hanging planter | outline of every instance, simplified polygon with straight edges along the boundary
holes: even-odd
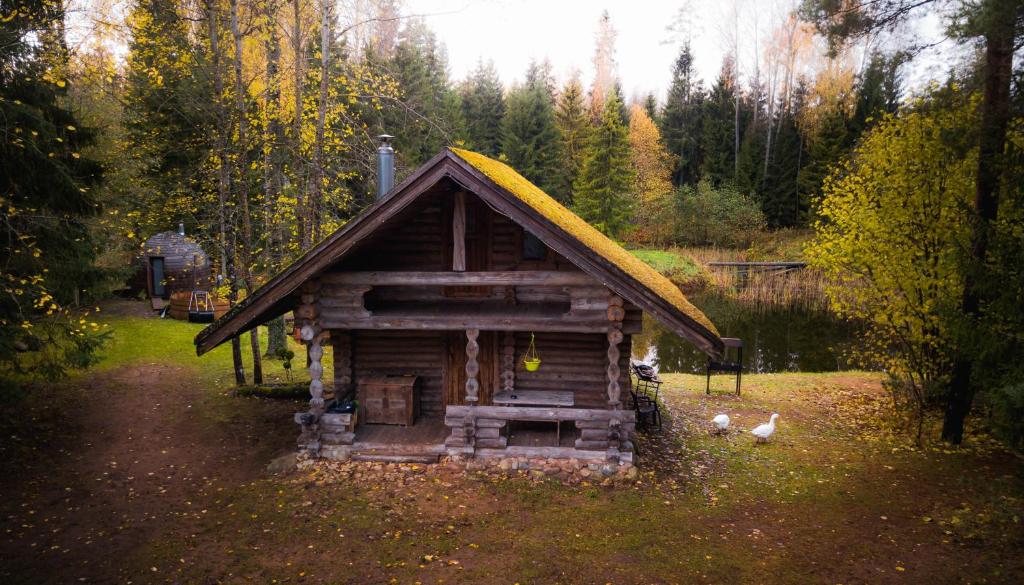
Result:
[[[539,369],[541,362],[535,346],[535,338],[533,333],[531,333],[531,341],[523,360],[524,367],[529,372],[534,372]]]

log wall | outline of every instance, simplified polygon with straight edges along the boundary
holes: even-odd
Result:
[[[430,331],[391,331],[359,330],[353,332],[353,363],[356,386],[365,376],[380,375],[415,375],[421,377],[420,410],[423,416],[442,416],[444,411],[443,404],[443,369],[446,358],[444,332]]]
[[[530,332],[515,332],[516,357],[514,386],[518,390],[573,390],[576,408],[607,408],[607,392],[608,380],[606,375],[608,342],[605,334],[559,333],[536,333],[536,348],[542,363],[536,372],[528,372],[522,363],[530,342]],[[629,387],[629,358],[631,350],[631,337],[627,335],[620,346],[621,356],[619,361],[621,370],[620,383],[625,393]]]

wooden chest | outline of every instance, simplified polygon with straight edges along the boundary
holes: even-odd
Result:
[[[372,376],[358,380],[358,393],[361,406],[363,422],[369,424],[391,424],[412,426],[419,414],[419,402],[420,380],[418,376]]]

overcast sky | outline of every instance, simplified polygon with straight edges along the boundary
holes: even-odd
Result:
[[[425,20],[447,47],[453,79],[463,79],[481,60],[493,60],[505,85],[522,78],[530,59],[549,57],[560,80],[564,80],[573,68],[579,69],[585,83],[591,78],[595,34],[601,13],[607,10],[618,33],[616,46],[619,77],[626,97],[653,91],[662,99],[670,82],[672,65],[679,51],[681,36],[667,30],[683,6],[688,6],[690,36],[699,74],[709,84],[716,77],[728,45],[723,28],[730,27],[733,2],[729,0],[485,0],[406,0],[408,13],[426,14]],[[782,14],[794,0],[738,0],[743,14],[740,37],[746,46],[741,51],[741,68],[747,70],[752,66],[754,29],[765,35],[773,26],[771,13]],[[941,57],[942,45],[915,62],[908,73],[912,84],[944,75],[949,60]],[[911,33],[930,39],[940,39],[941,22],[935,17],[914,24]]]

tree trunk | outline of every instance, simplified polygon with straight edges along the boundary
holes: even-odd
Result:
[[[242,62],[243,38],[240,30],[238,0],[230,0],[230,23],[234,44],[234,64],[236,116],[238,120],[237,132],[238,142],[235,163],[238,190],[243,224],[241,246],[237,249],[247,296],[252,296],[254,289],[254,282],[251,250],[255,247],[251,219],[251,212],[249,204],[248,163],[248,118],[246,98],[247,93],[242,74]],[[253,362],[254,384],[262,384],[261,354],[257,327],[251,331],[250,340]]]
[[[977,272],[983,270],[987,256],[989,232],[997,216],[1003,157],[1010,111],[1010,85],[1013,66],[1015,0],[995,0],[990,3],[985,37],[984,92],[981,107],[981,119],[974,213],[971,229],[971,265],[965,272],[961,310],[966,318],[968,327],[973,327],[979,315],[984,293],[979,285]],[[958,347],[954,361],[947,407],[942,432],[942,439],[958,445],[963,441],[964,422],[970,411],[975,391],[972,381],[973,359],[969,348]],[[961,339],[970,339],[971,335],[961,335]]]
[[[218,162],[217,174],[218,178],[218,211],[221,266],[221,276],[227,280],[230,286],[230,302],[237,303],[237,284],[232,273],[232,246],[228,245],[227,207],[230,196],[230,170],[228,166],[227,130],[228,122],[222,98],[224,89],[223,78],[221,70],[221,57],[219,41],[219,23],[215,3],[211,1],[207,6],[207,20],[209,36],[212,70],[215,92],[214,105],[219,128],[217,132],[216,147]],[[244,366],[242,361],[239,341],[236,336],[232,341],[232,355],[236,384],[241,385],[245,384]]]
[[[268,333],[267,347],[265,356],[274,359],[279,359],[279,355],[287,346],[287,337],[285,331],[285,321],[283,315],[272,320],[267,323]]]
[[[315,133],[313,183],[313,188],[309,198],[309,216],[311,220],[311,236],[313,242],[320,238],[320,217],[325,176],[323,161],[326,113],[327,108],[330,55],[331,7],[331,0],[321,0],[321,64],[317,119]]]
[[[280,150],[284,143],[283,128],[280,122],[280,89],[279,78],[280,46],[273,14],[268,7],[265,49],[267,57],[264,102],[265,115],[263,160],[264,172],[264,226],[270,226],[281,222],[275,222],[273,216],[276,201],[282,184]],[[279,317],[268,322],[268,336],[265,357],[276,359],[281,350],[286,347],[286,340],[284,318]],[[264,263],[268,270],[276,270],[283,261],[281,250],[284,244],[283,237],[275,239],[275,234],[280,234],[279,230],[266,229],[267,242],[264,248]]]
[[[740,91],[737,73],[737,80],[733,87],[734,95],[734,181],[738,182],[739,168],[739,160],[738,156],[740,148]]]
[[[293,0],[293,20],[294,80],[294,124],[293,173],[296,185],[296,216],[302,251],[308,250],[312,242],[309,223],[306,213],[307,204],[301,170],[303,165],[302,156],[302,127],[303,105],[302,101],[304,52],[302,43],[301,22],[301,5],[300,0]]]

